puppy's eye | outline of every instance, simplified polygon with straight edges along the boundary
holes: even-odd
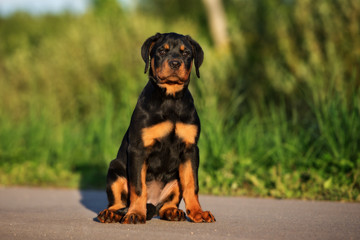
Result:
[[[160,51],[159,49],[159,54],[162,56],[166,54],[166,50],[162,49]]]
[[[182,52],[182,54],[185,58],[186,57],[190,55],[190,52],[189,51],[186,51]]]

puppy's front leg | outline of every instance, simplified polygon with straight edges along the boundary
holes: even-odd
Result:
[[[127,224],[146,223],[146,203],[147,199],[146,184],[146,177],[147,167],[146,160],[145,156],[142,151],[129,147],[128,154],[129,188],[130,204],[129,209],[126,215],[122,219],[121,223]]]
[[[199,157],[198,148],[195,144],[186,150],[185,155],[184,161],[180,164],[179,169],[179,174],[182,192],[186,207],[186,212],[191,221],[198,223],[201,222],[214,222],[216,221],[214,217],[210,211],[203,211],[200,205],[198,198],[198,179],[197,177],[198,173]]]

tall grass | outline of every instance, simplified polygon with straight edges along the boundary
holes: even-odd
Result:
[[[152,15],[134,12],[114,11],[109,15],[96,11],[80,16],[67,15],[34,17],[24,14],[18,14],[7,19],[0,19],[0,185],[21,185],[83,187],[104,187],[107,164],[114,158],[127,127],[139,93],[148,80],[143,73],[144,64],[140,55],[140,47],[145,39],[154,33],[173,31],[191,35],[201,43],[205,52],[205,60],[201,69],[201,80],[193,76],[190,85],[203,127],[199,143],[201,162],[199,182],[203,193],[238,195],[269,196],[283,198],[326,199],[360,201],[360,92],[359,88],[360,50],[359,34],[360,6],[356,0],[338,1],[240,1],[227,1],[227,8],[231,41],[230,51],[213,48],[202,27],[185,18],[167,24]]]

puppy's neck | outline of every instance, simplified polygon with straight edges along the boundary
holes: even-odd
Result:
[[[154,87],[158,90],[163,97],[168,98],[181,98],[183,97],[185,92],[188,90],[188,86],[190,81],[190,76],[189,79],[181,85],[179,84],[168,84],[164,83],[164,84],[158,82],[160,81],[150,74],[149,75],[149,80]]]

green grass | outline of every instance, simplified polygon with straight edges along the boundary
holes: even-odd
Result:
[[[22,13],[0,21],[0,130],[0,185],[48,186],[82,188],[104,188],[107,166],[115,156],[128,124],[138,96],[147,81],[139,49],[145,39],[155,33],[172,31],[189,34],[201,44],[205,52],[205,61],[200,69],[201,79],[193,75],[190,86],[202,124],[202,130],[199,143],[201,163],[199,177],[201,193],[268,197],[360,201],[360,119],[359,58],[360,45],[359,38],[360,6],[356,0],[338,1],[296,1],[291,4],[280,4],[277,0],[265,1],[233,1],[231,6],[226,4],[229,22],[230,44],[229,49],[217,49],[212,46],[204,27],[185,17],[176,22],[165,22],[150,13],[114,11],[109,14],[90,11],[81,17],[68,15],[32,17]]]

